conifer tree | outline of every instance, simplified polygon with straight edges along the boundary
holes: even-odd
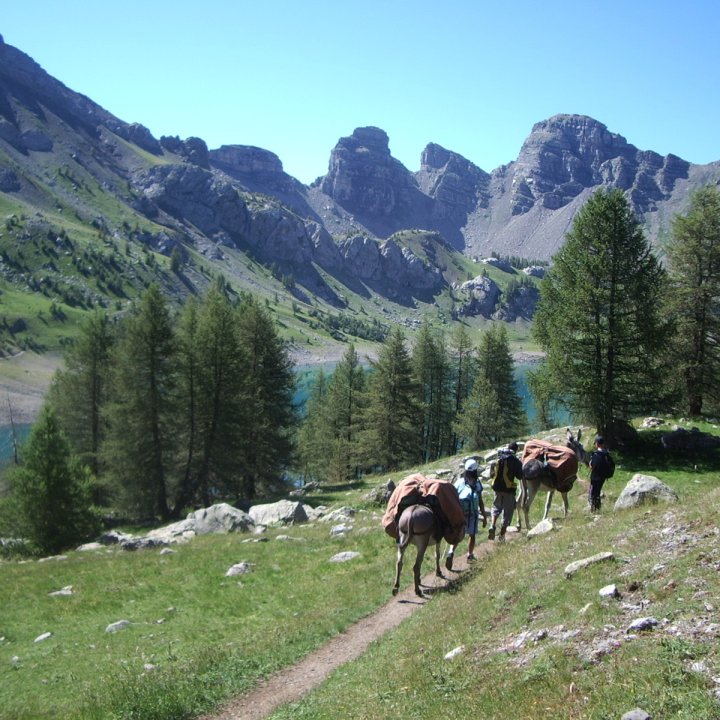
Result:
[[[358,444],[365,401],[366,380],[365,371],[361,364],[355,347],[351,344],[333,372],[328,385],[327,404],[325,414],[328,434],[331,439],[331,446],[327,461],[327,475],[332,480],[349,480],[355,477],[361,458]]]
[[[409,354],[405,345],[405,340],[400,328],[395,328],[390,333],[381,347],[377,361],[371,362],[372,370],[369,377],[367,407],[364,415],[361,445],[366,465],[379,466],[387,471],[418,461],[421,456],[418,428],[419,412],[416,399],[417,389],[413,377]]]
[[[157,285],[153,284],[147,290],[123,322],[121,338],[114,348],[111,399],[107,406],[108,435],[102,451],[108,476],[120,495],[122,504],[139,517],[145,518],[158,516],[165,521],[170,517],[169,501],[176,460],[177,399],[176,390],[176,348],[172,322],[166,301]]]
[[[421,452],[425,461],[437,458],[450,452],[452,422],[453,418],[451,402],[449,362],[443,338],[434,336],[429,324],[425,322],[421,327],[412,355],[413,370],[418,389],[418,405],[420,413],[418,419],[418,430],[420,434]]]
[[[663,352],[668,338],[668,325],[660,316],[665,275],[621,190],[600,190],[590,198],[577,215],[561,249],[555,256],[553,266],[540,284],[541,298],[534,318],[533,331],[546,353],[547,372],[560,399],[578,417],[593,424],[611,444],[614,439],[614,421],[657,407],[661,392],[663,369]]]
[[[670,312],[677,324],[673,347],[673,364],[681,381],[681,392],[686,412],[692,416],[700,416],[709,399],[717,407],[720,402],[720,189],[715,186],[704,186],[692,195],[688,213],[674,217],[672,225],[672,237],[667,249],[672,290],[668,295]]]
[[[243,349],[243,369],[242,412],[250,421],[239,449],[241,456],[238,491],[247,499],[253,499],[259,490],[271,491],[282,486],[284,472],[292,460],[294,427],[296,422],[296,414],[293,402],[295,383],[293,364],[286,345],[278,335],[270,314],[253,296],[246,296],[239,306],[239,324],[240,342]]]
[[[90,472],[71,454],[71,450],[52,407],[46,403],[43,407],[39,416],[22,451],[22,465],[11,472],[10,479],[10,496],[18,533],[29,540],[35,550],[44,553],[56,553],[90,539],[100,530],[99,517],[92,507],[92,480]]]
[[[463,404],[469,395],[473,385],[476,369],[472,342],[464,325],[459,324],[453,330],[451,334],[448,351],[451,389],[452,397],[451,401],[453,418],[449,452],[454,453],[460,449],[461,441],[457,434],[455,422],[459,415]]]
[[[327,479],[328,460],[332,451],[333,441],[327,416],[328,390],[328,379],[324,371],[320,369],[315,379],[306,402],[306,412],[298,431],[297,447],[298,451],[298,468],[301,475],[306,479]]]
[[[107,399],[111,351],[114,335],[108,316],[104,311],[94,311],[83,324],[77,342],[67,350],[64,356],[64,368],[55,374],[48,395],[48,400],[52,405],[74,454],[97,476],[100,469],[99,454],[104,431],[102,420],[102,409]]]

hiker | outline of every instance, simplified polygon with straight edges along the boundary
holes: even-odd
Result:
[[[479,480],[479,470],[477,460],[469,459],[465,462],[463,475],[456,481],[455,486],[465,515],[466,523],[465,531],[469,538],[467,561],[472,561],[476,559],[474,553],[478,523],[481,519],[482,526],[486,528],[487,522],[482,495],[482,484]],[[453,557],[457,544],[449,547],[446,557],[445,566],[447,570],[452,570]]]
[[[590,457],[589,465],[591,470],[589,496],[588,499],[591,513],[596,513],[600,511],[601,505],[601,498],[602,488],[606,480],[614,475],[614,461],[605,447],[605,442],[603,436],[597,435],[594,442],[595,448]]]
[[[492,478],[492,488],[494,492],[494,498],[491,513],[491,526],[488,532],[488,539],[494,541],[498,517],[502,514],[503,518],[500,533],[499,541],[504,541],[507,528],[510,524],[516,507],[516,496],[517,486],[514,481],[522,479],[522,462],[515,455],[518,449],[518,443],[512,442],[505,448],[500,449]]]

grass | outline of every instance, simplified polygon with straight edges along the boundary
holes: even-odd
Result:
[[[515,538],[488,555],[453,590],[443,593],[303,700],[277,712],[273,719],[296,718],[464,717],[475,707],[487,718],[507,717],[508,707],[528,718],[614,718],[637,705],[662,718],[718,718],[720,707],[712,696],[712,677],[720,675],[720,655],[712,609],[720,605],[720,540],[715,521],[720,503],[720,459],[707,455],[697,473],[685,459],[660,455],[657,432],[649,431],[637,452],[619,455],[616,476],[607,483],[603,512],[595,521],[583,512],[584,499],[579,489],[572,494],[570,518],[558,521],[561,530],[537,539]],[[0,564],[0,717],[8,720],[36,718],[188,718],[207,711],[223,699],[243,691],[274,670],[288,666],[388,600],[394,569],[392,543],[378,526],[382,508],[368,508],[361,496],[385,476],[350,487],[332,487],[306,500],[309,504],[360,508],[347,538],[331,538],[328,523],[271,530],[263,537],[243,535],[200,537],[164,556],[155,551],[128,553],[113,549],[68,553],[67,560]],[[658,476],[680,494],[680,503],[612,513],[612,503],[631,475],[638,470]],[[615,552],[615,560],[592,566],[568,581],[563,572],[568,562],[606,550]],[[626,630],[633,618],[655,616],[661,625],[632,639]],[[225,578],[227,567],[242,560],[254,563],[254,572],[236,578]],[[602,600],[597,590],[614,582],[624,596],[619,600]],[[358,550],[362,557],[347,563],[330,563],[331,556],[343,550]],[[108,635],[105,626],[122,618],[134,623],[124,631]],[[72,597],[51,597],[48,593],[72,584]],[[443,661],[444,655],[462,644],[466,649],[454,661]],[[531,515],[536,523],[543,503],[536,502]],[[54,633],[46,642],[33,642],[44,631]],[[707,671],[694,672],[693,663],[703,663]]]

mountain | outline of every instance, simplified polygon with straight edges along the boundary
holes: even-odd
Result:
[[[120,308],[153,280],[178,298],[201,289],[219,272],[235,286],[304,303],[288,322],[310,342],[309,318],[340,311],[411,323],[417,303],[433,303],[441,317],[472,312],[471,290],[462,286],[484,273],[476,261],[494,254],[547,262],[560,246],[576,212],[598,187],[619,187],[626,191],[652,239],[660,242],[674,213],[683,209],[693,188],[720,180],[720,163],[694,165],[674,156],[639,150],[592,118],[562,114],[536,124],[515,161],[488,173],[458,154],[431,142],[422,153],[420,170],[412,173],[390,154],[388,134],[376,127],[358,128],[331,150],[327,174],[308,187],[284,172],[281,160],[269,150],[237,144],[210,150],[201,138],[155,137],[141,124],[124,122],[46,73],[33,59],[0,39],[0,204],[6,225],[0,240],[0,274],[4,314],[0,326],[14,335],[40,320],[51,325],[97,305]],[[526,292],[522,312],[514,310],[501,293],[515,271],[492,276],[499,290],[494,305],[483,304],[482,314],[510,319],[533,312]],[[12,307],[15,292],[34,295],[41,303],[33,312]],[[64,342],[61,328],[54,341]]]

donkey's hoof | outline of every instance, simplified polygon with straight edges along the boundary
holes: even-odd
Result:
[[[395,596],[398,594],[398,588],[394,587],[392,589],[392,595]]]

